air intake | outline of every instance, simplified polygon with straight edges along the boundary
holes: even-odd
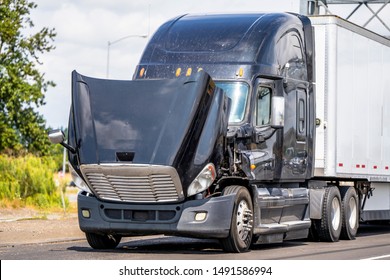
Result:
[[[184,197],[180,180],[175,169],[172,167],[167,166],[122,164],[113,164],[111,165],[82,165],[81,170],[86,179],[89,186],[98,198],[104,200],[126,202],[147,202],[151,203],[156,202],[175,202],[183,200]]]

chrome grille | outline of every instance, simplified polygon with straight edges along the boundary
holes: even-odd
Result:
[[[179,201],[183,199],[183,194],[180,181],[175,169],[171,167],[142,165],[83,165],[81,169],[87,180],[89,186],[100,199],[125,202],[156,202]]]

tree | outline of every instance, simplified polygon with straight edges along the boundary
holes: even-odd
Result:
[[[55,30],[44,27],[39,32],[27,35],[35,26],[29,16],[31,10],[37,8],[36,4],[27,0],[0,0],[0,153],[10,153],[16,155],[31,153],[38,155],[43,155],[49,152],[49,143],[47,135],[46,123],[42,115],[37,112],[37,108],[45,104],[44,94],[50,86],[55,86],[54,82],[45,80],[44,74],[37,69],[40,63],[39,56],[54,49],[52,43],[56,35]]]

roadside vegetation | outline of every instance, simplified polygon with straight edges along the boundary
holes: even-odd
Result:
[[[58,176],[56,163],[52,156],[40,157],[31,155],[27,155],[23,157],[15,157],[4,155],[0,155],[0,170],[3,170],[0,174],[0,207],[36,207],[41,210],[56,209],[60,209],[64,206],[69,209],[69,203],[65,195],[63,203],[61,191],[64,195],[65,189],[69,182],[69,178]]]
[[[56,47],[52,44],[56,35],[55,30],[47,27],[35,28],[30,16],[31,10],[36,9],[37,5],[29,0],[0,0],[0,144],[0,207],[35,207],[39,209],[60,209],[70,205],[63,193],[70,180],[57,175],[58,171],[62,170],[63,150],[60,146],[51,145],[47,136],[49,129],[43,116],[39,114],[38,108],[45,105],[45,94],[49,87],[55,87],[55,82],[46,80],[45,74],[40,71],[41,59],[42,55],[51,51]]]

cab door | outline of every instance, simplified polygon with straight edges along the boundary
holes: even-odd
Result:
[[[286,105],[285,110],[285,121],[283,137],[282,160],[282,170],[280,179],[286,181],[298,181],[306,179],[308,164],[308,118],[309,116],[307,92],[306,88],[293,86],[290,91],[285,94]]]
[[[255,82],[254,93],[254,108],[252,116],[252,122],[254,129],[254,138],[252,142],[250,150],[252,158],[252,172],[256,181],[273,180],[277,177],[281,170],[280,166],[281,156],[280,150],[282,145],[281,138],[282,129],[278,128],[273,125],[273,117],[272,106],[275,101],[274,97],[278,95],[278,89],[277,82],[272,80],[260,78]]]
[[[255,98],[254,103],[253,117],[254,139],[251,146],[251,155],[254,169],[252,170],[255,180],[275,180],[287,182],[290,181],[303,181],[307,177],[308,167],[308,157],[309,153],[308,148],[309,102],[305,83],[300,86],[296,84],[290,88],[286,87],[286,83],[281,79],[273,80],[263,79],[259,79],[256,84],[254,94]],[[283,113],[281,126],[279,120],[275,120],[278,116],[276,103],[280,97],[283,101]]]

